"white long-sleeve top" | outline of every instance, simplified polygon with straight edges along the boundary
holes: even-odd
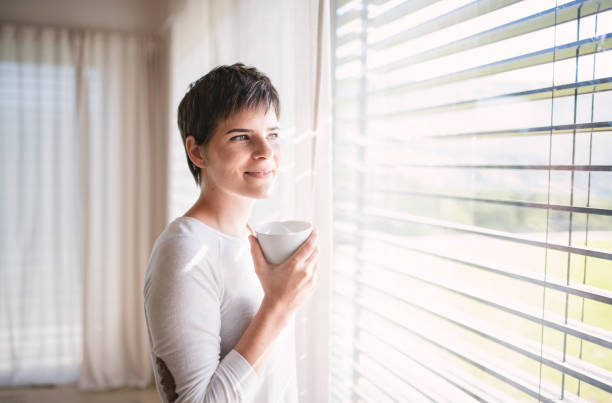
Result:
[[[146,273],[144,291],[145,311],[157,388],[163,402],[253,402],[257,403],[280,402],[297,403],[297,391],[294,335],[294,318],[277,338],[269,354],[263,374],[257,375],[249,362],[233,348],[250,323],[260,306],[264,293],[255,271],[247,238],[237,238],[222,233],[194,218],[179,217],[168,225],[158,238],[154,246]]]

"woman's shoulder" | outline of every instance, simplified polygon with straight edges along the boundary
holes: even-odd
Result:
[[[210,231],[211,228],[199,220],[195,218],[187,216],[181,216],[176,218],[168,224],[164,231],[159,235],[162,240],[168,239],[185,238],[195,240],[209,240],[214,239],[215,241],[217,237],[214,232]]]
[[[180,274],[204,272],[203,275],[221,278],[227,272],[241,271],[237,268],[249,264],[249,253],[250,245],[247,238],[237,238],[223,233],[205,224],[196,218],[188,217],[178,217],[170,223],[158,237],[153,248],[147,270],[149,276],[158,274],[165,278],[174,277]]]
[[[149,271],[153,270],[170,269],[174,272],[176,267],[199,266],[210,264],[214,267],[214,262],[219,256],[220,243],[218,238],[209,232],[204,230],[194,222],[190,220],[186,220],[187,217],[179,217],[167,225],[167,226],[158,237],[154,244],[149,263]]]

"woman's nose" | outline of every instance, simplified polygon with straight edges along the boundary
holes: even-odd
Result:
[[[275,153],[273,148],[266,139],[259,139],[255,144],[255,148],[253,152],[253,157],[256,159],[265,159],[270,158]]]

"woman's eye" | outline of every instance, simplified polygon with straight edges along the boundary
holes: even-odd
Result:
[[[247,135],[238,135],[230,138],[231,141],[238,141],[249,140],[249,136]],[[274,139],[278,139],[279,135],[278,133],[270,133],[269,135],[268,133],[268,138]]]

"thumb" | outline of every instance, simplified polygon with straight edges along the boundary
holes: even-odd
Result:
[[[261,266],[267,264],[260,245],[256,237],[255,237],[251,235],[248,236],[251,248],[251,254],[253,258],[254,262],[256,266]]]

